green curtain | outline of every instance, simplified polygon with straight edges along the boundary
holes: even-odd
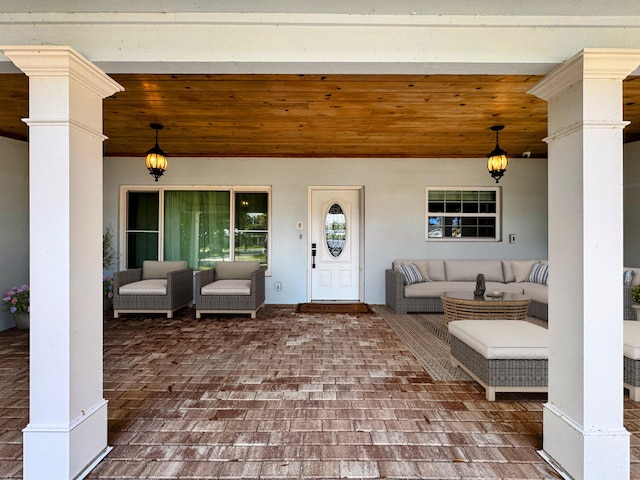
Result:
[[[165,191],[164,220],[164,260],[186,260],[189,267],[195,270],[200,270],[213,267],[216,261],[229,259],[230,209],[230,191],[184,191]]]

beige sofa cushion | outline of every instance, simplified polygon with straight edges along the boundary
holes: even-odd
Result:
[[[239,262],[233,262],[217,262],[215,268],[215,280],[240,279],[251,279],[251,273],[259,268],[259,262],[255,261]]]
[[[431,281],[446,281],[445,268],[445,260],[429,260],[428,263],[429,277]]]
[[[524,294],[532,300],[544,304],[548,304],[548,286],[540,284],[531,282],[520,282],[513,285],[519,285],[522,289]]]
[[[532,269],[533,265],[537,262],[534,260],[521,260],[517,261],[512,259],[511,264],[515,278],[515,282],[524,282],[527,278]]]
[[[408,260],[403,259],[399,260],[395,260],[393,263],[393,269],[397,270],[396,265],[408,265],[415,264],[420,272],[425,281],[431,281],[429,274],[428,267],[428,260]]]
[[[501,260],[444,260],[447,281],[475,281],[479,273],[483,274],[486,281],[504,282],[504,277]]]
[[[187,261],[156,261],[146,260],[143,261],[142,274],[142,279],[158,279],[162,278],[166,279],[168,272],[187,268]]]
[[[408,298],[411,297],[415,298],[434,297],[438,297],[442,295],[447,291],[467,291],[472,292],[475,288],[475,280],[472,282],[428,282],[412,284],[404,287],[404,296]],[[524,292],[521,284],[516,284],[512,283],[508,284],[497,282],[485,282],[486,291],[498,291],[521,294]]]
[[[118,293],[121,295],[167,295],[167,282],[166,278],[164,279],[156,278],[158,279],[152,279],[142,280],[124,285],[120,287]]]
[[[513,282],[515,281],[515,277],[512,266],[510,260],[502,260],[502,264],[504,280],[506,283]]]

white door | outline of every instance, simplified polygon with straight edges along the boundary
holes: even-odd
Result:
[[[311,186],[310,217],[310,297],[311,301],[361,301],[361,280],[360,264],[361,246],[361,205],[362,187],[350,187],[325,189]]]

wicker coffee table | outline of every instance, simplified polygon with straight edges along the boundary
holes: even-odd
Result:
[[[487,295],[480,297],[476,297],[472,291],[457,291],[453,292],[445,292],[441,297],[442,304],[446,322],[457,320],[490,319],[525,320],[529,305],[531,300],[524,295],[506,292],[502,292],[500,296],[495,297],[491,297]]]

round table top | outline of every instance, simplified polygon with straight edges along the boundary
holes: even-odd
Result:
[[[473,291],[445,291],[443,296],[454,299],[463,300],[483,302],[486,301],[503,301],[507,302],[512,301],[525,301],[530,298],[522,294],[507,292],[499,292],[499,295],[493,295],[494,291],[486,291],[484,296],[475,296]]]

